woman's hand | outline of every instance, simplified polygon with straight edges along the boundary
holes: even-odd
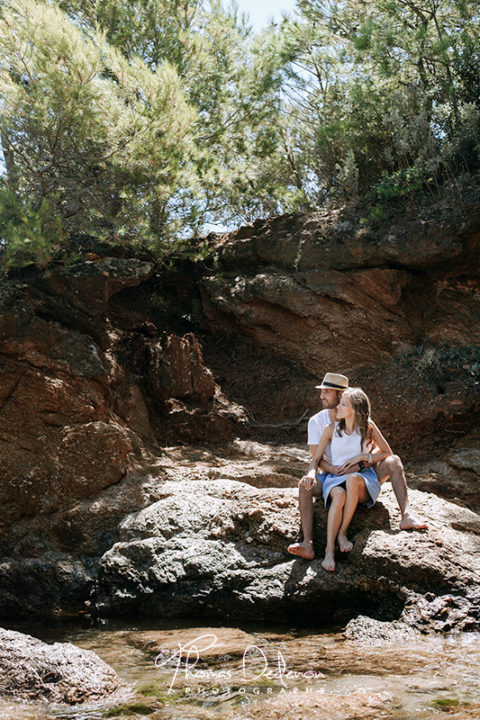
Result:
[[[351,471],[354,466],[358,465],[358,463],[362,461],[365,462],[366,460],[365,454],[360,454],[352,458],[347,461],[341,466],[338,474],[343,475]]]

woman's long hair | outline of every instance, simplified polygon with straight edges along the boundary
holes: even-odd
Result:
[[[369,423],[371,408],[369,399],[365,392],[360,387],[349,387],[342,395],[348,397],[351,403],[355,413],[354,425],[355,429],[359,428],[361,436],[362,448],[366,442],[370,442],[372,438]],[[345,419],[341,418],[339,422],[338,427],[338,434],[341,435],[345,430]]]

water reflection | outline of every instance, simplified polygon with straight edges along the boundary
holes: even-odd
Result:
[[[175,621],[158,626],[108,624],[96,628],[58,625],[47,630],[30,626],[13,628],[34,635],[47,642],[68,641],[95,652],[134,687],[136,694],[117,699],[115,705],[106,703],[72,708],[47,704],[31,704],[0,701],[0,717],[12,720],[93,720],[116,717],[120,719],[145,716],[155,720],[213,720],[217,718],[232,720],[291,718],[323,720],[351,719],[431,720],[446,717],[462,720],[480,717],[480,636],[476,634],[426,638],[408,644],[367,646],[343,639],[341,633],[248,626],[235,627],[203,626]]]

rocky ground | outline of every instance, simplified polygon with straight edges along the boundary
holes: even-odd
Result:
[[[286,546],[300,536],[296,483],[306,464],[307,453],[292,446],[274,446],[238,440],[220,454],[204,448],[168,448],[147,474],[136,471],[91,498],[76,501],[74,506],[16,526],[16,556],[3,559],[0,569],[2,579],[0,595],[3,613],[88,612],[100,617],[139,614],[153,617],[197,616],[291,620],[293,614],[300,624],[339,625],[361,614],[399,623],[397,630],[424,632],[480,628],[479,564],[480,522],[477,513],[433,494],[411,489],[412,507],[430,524],[427,532],[413,533],[398,531],[399,512],[389,483],[384,486],[379,503],[370,511],[359,509],[352,525],[353,553],[339,557],[335,574],[325,573],[320,564],[326,530],[326,515],[320,502],[315,511],[316,560],[308,563],[286,554]],[[75,547],[59,546],[59,527],[66,533],[66,526],[76,539]]]
[[[397,618],[421,630],[442,630],[450,628],[476,629],[480,626],[473,619],[479,611],[478,574],[480,546],[480,522],[476,514],[428,494],[412,491],[412,499],[418,512],[428,520],[429,532],[413,534],[399,531],[396,505],[391,492],[386,489],[381,502],[371,511],[358,510],[352,530],[355,547],[348,559],[339,558],[336,574],[325,573],[318,560],[309,563],[287,556],[284,548],[297,537],[298,516],[295,490],[257,489],[231,480],[185,480],[163,484],[158,501],[125,518],[119,525],[119,541],[100,559],[96,603],[100,613],[117,614],[139,609],[141,613],[156,616],[204,614],[219,617],[254,617],[265,621],[270,617],[287,621],[297,614],[300,624],[315,618],[324,625],[340,623],[361,612],[387,619]],[[319,505],[316,515],[317,547],[320,560],[326,529],[326,515]]]

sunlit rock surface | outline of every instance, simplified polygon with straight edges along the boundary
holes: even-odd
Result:
[[[394,716],[390,706],[392,698],[388,693],[376,693],[358,692],[345,696],[326,693],[286,692],[254,704],[248,709],[248,716],[256,720],[260,720],[267,717],[271,720],[282,720],[286,717],[292,720],[316,720],[320,717],[330,720],[391,720]]]
[[[46,644],[28,635],[8,630],[0,629],[0,695],[26,700],[42,700],[61,703],[75,704],[104,698],[127,686],[114,671],[93,652],[75,647],[70,643],[62,643]]]

